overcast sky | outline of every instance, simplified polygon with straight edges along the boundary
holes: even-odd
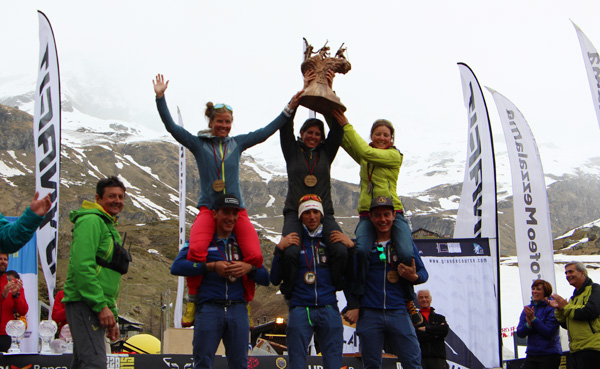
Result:
[[[578,24],[596,46],[600,48],[600,1],[533,1],[513,0],[491,1],[323,1],[230,1],[106,1],[93,3],[80,1],[10,1],[0,5],[0,83],[16,76],[30,78],[34,84],[39,50],[37,9],[43,11],[51,21],[57,44],[64,92],[85,86],[87,98],[100,106],[117,105],[129,111],[113,118],[128,119],[159,130],[164,129],[155,110],[152,80],[157,72],[163,73],[170,82],[166,98],[173,111],[177,104],[182,111],[187,128],[193,132],[206,126],[203,114],[206,101],[229,103],[234,109],[234,134],[255,129],[271,121],[301,84],[302,36],[318,49],[327,41],[334,52],[344,41],[352,70],[346,75],[337,75],[333,87],[348,109],[347,115],[364,137],[375,119],[388,118],[397,128],[397,144],[405,154],[428,145],[440,146],[447,142],[467,142],[466,111],[464,106],[457,62],[465,62],[473,69],[481,84],[495,89],[516,104],[527,119],[540,146],[569,140],[578,151],[597,152],[600,135],[576,34],[569,19]],[[502,137],[497,111],[490,93],[485,92],[494,134]],[[301,110],[296,121],[297,128],[307,115]]]

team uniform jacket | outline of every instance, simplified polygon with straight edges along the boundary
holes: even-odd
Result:
[[[193,276],[204,275],[199,293],[198,302],[205,302],[213,300],[217,300],[222,301],[227,300],[244,302],[244,285],[239,277],[234,283],[214,272],[208,272],[206,263],[220,261],[227,261],[226,240],[215,238],[209,246],[207,258],[206,262],[194,262],[186,259],[190,247],[183,247],[176,258],[171,267],[171,274],[181,276]],[[261,285],[267,286],[269,283],[269,275],[265,268],[255,268],[248,274],[248,278]],[[235,236],[231,234],[230,239],[234,246],[234,254],[233,259],[243,261],[243,257],[235,240]]]
[[[294,285],[294,289],[289,302],[289,307],[300,306],[325,306],[330,305],[337,306],[336,290],[332,281],[330,270],[327,261],[326,245],[321,240],[320,236],[315,237],[311,237],[305,229],[302,239],[303,245],[298,262],[298,276]],[[271,272],[271,280],[273,284],[278,284],[281,280],[283,251],[276,247]],[[316,280],[314,284],[307,284],[304,280],[304,274],[310,270],[316,274]]]
[[[236,196],[240,200],[242,208],[246,208],[241,191],[239,179],[239,169],[240,159],[243,151],[266,140],[292,118],[284,112],[266,126],[249,133],[222,138],[205,134],[199,135],[193,135],[174,122],[168,109],[165,97],[156,100],[157,107],[161,118],[168,132],[181,144],[191,151],[195,157],[200,177],[201,192],[197,207],[205,206],[213,210],[214,201],[219,193],[215,192],[212,187],[213,182],[219,178],[225,181],[225,193]],[[224,152],[224,160],[221,153]]]
[[[344,136],[342,142],[342,146],[346,151],[360,166],[361,187],[359,196],[358,211],[360,213],[369,211],[370,206],[372,199],[378,196],[384,196],[392,199],[394,203],[394,208],[397,212],[403,210],[403,206],[397,194],[397,183],[400,169],[403,159],[403,154],[393,146],[387,149],[381,149],[373,148],[360,137],[351,124],[347,124],[343,126],[344,132]],[[371,181],[373,185],[372,191],[369,193],[368,189],[369,183],[369,174],[371,174]]]
[[[325,214],[333,215],[334,211],[331,196],[330,168],[340,146],[343,136],[343,131],[337,122],[332,125],[326,140],[313,149],[308,149],[301,140],[296,140],[293,133],[294,126],[292,118],[280,130],[280,141],[282,150],[286,163],[288,178],[288,189],[284,209],[284,213],[288,211],[298,212],[298,202],[301,197],[307,194],[315,194],[321,197]],[[308,187],[304,182],[305,177],[311,173],[312,168],[312,174],[318,178],[315,187]]]

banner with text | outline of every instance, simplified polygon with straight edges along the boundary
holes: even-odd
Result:
[[[541,160],[535,139],[528,124],[523,115],[514,104],[501,94],[487,87],[493,97],[499,113],[505,137],[511,170],[513,195],[513,203],[515,232],[523,305],[530,304],[532,281],[542,278],[550,283],[556,291],[553,251],[553,241],[547,192]]]
[[[38,248],[40,261],[47,285],[50,305],[53,304],[56,281],[59,204],[61,121],[61,105],[59,71],[57,52],[52,29],[48,19],[42,12],[38,12],[40,27],[39,31],[40,43],[40,49],[34,111],[33,129],[36,163],[36,189],[40,194],[40,198],[51,192],[52,207],[42,222],[37,232]]]
[[[498,296],[495,291],[495,264],[488,239],[414,239],[429,275],[427,283],[415,286],[415,292],[422,289],[428,289],[432,297],[432,305],[438,313],[446,317],[450,332],[446,339],[446,348],[447,360],[451,368],[460,368],[481,369],[501,366],[498,355],[500,348],[498,313]]]
[[[575,27],[581,48],[586,71],[587,74],[593,101],[594,107],[599,125],[600,125],[600,57],[596,49],[587,37],[577,25],[572,22],[574,27]]]

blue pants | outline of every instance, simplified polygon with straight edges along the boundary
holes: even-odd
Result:
[[[388,342],[392,348],[392,354],[396,355],[401,363],[403,369],[422,369],[421,362],[421,351],[417,337],[409,316],[405,309],[386,310],[380,309],[361,308],[356,331],[360,339],[360,345],[363,364],[364,369],[378,368],[382,368],[382,353],[384,346],[384,342]]]
[[[287,345],[290,364],[289,369],[305,369],[309,344],[314,331],[319,344],[323,359],[323,367],[326,369],[339,369],[342,365],[343,337],[343,326],[340,314],[336,306],[327,306],[323,307],[294,307],[290,308],[286,335]]]
[[[376,230],[369,217],[361,216],[355,230],[357,254],[356,257],[356,282],[353,288],[353,292],[358,295],[364,295],[365,281],[369,268],[369,253],[376,240]],[[414,257],[412,233],[407,221],[402,213],[396,213],[392,229],[392,239],[400,262],[409,265]]]
[[[249,339],[249,322],[247,308],[245,303],[239,303],[226,306],[210,303],[197,304],[195,319],[193,345],[193,351],[194,369],[203,368],[212,369],[214,357],[221,339],[223,339],[229,369],[234,369],[247,368],[247,358]]]

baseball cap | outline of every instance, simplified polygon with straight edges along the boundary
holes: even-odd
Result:
[[[298,217],[299,219],[304,211],[311,209],[316,209],[324,216],[323,208],[320,197],[317,195],[310,194],[302,197],[299,202],[298,213]]]
[[[226,207],[239,209],[241,208],[240,203],[240,201],[236,196],[232,195],[222,195],[216,199],[214,206],[215,210],[219,210],[221,208]]]
[[[376,208],[381,207],[388,207],[394,209],[393,199],[383,196],[378,196],[372,200],[370,207],[370,211],[371,211]]]

